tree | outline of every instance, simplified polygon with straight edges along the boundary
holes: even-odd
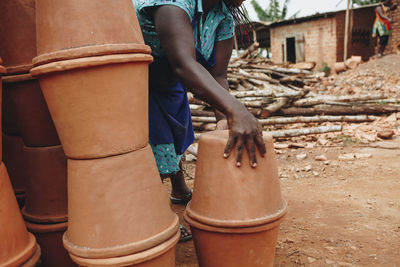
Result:
[[[278,0],[271,0],[269,1],[269,5],[267,9],[263,9],[256,0],[252,0],[251,3],[258,16],[259,20],[272,22],[282,20],[286,18],[287,14],[287,7],[290,1],[291,0],[286,0],[281,8]],[[295,15],[294,13],[294,17],[296,16],[298,12],[297,11]]]
[[[353,5],[361,6],[366,5],[378,3],[381,1],[379,0],[353,0],[352,3],[353,1]]]

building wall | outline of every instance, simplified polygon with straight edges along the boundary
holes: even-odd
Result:
[[[323,18],[295,24],[272,27],[270,32],[271,34],[271,43],[272,61],[278,63],[283,63],[284,54],[283,53],[282,45],[286,43],[286,38],[295,36],[304,35],[304,45],[305,61],[317,63],[317,68],[322,67],[324,62],[331,66],[336,62],[336,48],[337,44],[336,39],[336,25],[335,18]]]
[[[392,13],[393,25],[392,23],[393,28],[392,37],[392,46],[391,46],[393,51],[400,51],[400,6],[398,6],[398,8]],[[400,1],[397,1],[399,5],[400,5]]]

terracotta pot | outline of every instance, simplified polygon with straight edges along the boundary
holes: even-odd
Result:
[[[150,48],[145,45],[133,5],[131,0],[121,0],[107,1],[99,5],[96,1],[80,0],[59,1],[49,0],[37,0],[37,30],[38,40],[37,47],[38,57],[34,59],[34,64],[39,65],[55,61],[92,56],[131,53],[143,53],[150,54]]]
[[[0,8],[1,12],[0,21],[0,41],[0,49],[8,74],[24,73],[28,72],[32,65],[32,60],[36,55],[36,36],[35,13],[35,0],[15,0],[11,1],[0,1]]]
[[[41,257],[41,249],[39,245],[38,244],[36,250],[31,258],[27,261],[21,265],[19,266],[24,267],[35,267],[37,266],[39,261]]]
[[[14,195],[12,187],[8,177],[7,171],[5,165],[1,162],[0,169],[0,238],[0,266],[19,266],[31,259],[37,249],[35,237],[27,231],[20,213],[16,199]]]
[[[224,159],[223,153],[228,137],[228,131],[214,131],[202,135],[199,141],[198,159],[197,159],[195,179],[192,201],[188,204],[187,209],[188,216],[200,222],[214,226],[229,227],[247,227],[261,225],[275,220],[282,216],[286,210],[286,202],[282,199],[278,174],[277,163],[273,152],[274,148],[271,135],[265,134],[264,139],[268,151],[263,159],[258,153],[258,167],[254,168],[250,167],[247,151],[243,152],[243,163],[240,168],[236,167],[236,156],[233,152],[228,159]]]
[[[0,94],[3,94],[2,85],[2,76],[5,72],[6,74],[6,69],[1,65],[2,63],[2,59],[0,58]],[[2,135],[0,135],[0,162],[2,162]],[[0,113],[3,111],[2,110],[2,104],[0,101]],[[1,117],[1,113],[0,115],[0,119]]]
[[[53,146],[55,147],[32,148],[25,147],[25,152],[27,164],[27,170],[29,174],[27,178],[26,195],[25,206],[22,211],[24,218],[32,222],[44,222],[48,223],[61,222],[66,222],[68,217],[67,204],[67,160],[63,151],[62,146]]]
[[[41,262],[41,266],[46,267],[51,267],[55,266],[60,267],[66,267],[77,266],[71,259],[67,252],[64,248],[62,242],[62,237],[64,233],[67,228],[68,223],[44,224],[37,224],[29,222],[26,222],[27,229],[34,234],[41,248],[42,252]]]
[[[2,117],[1,122],[2,128],[2,132],[9,136],[19,136],[18,121],[16,114],[15,103],[13,103],[9,94],[9,90],[3,90],[2,95]]]
[[[24,152],[24,144],[21,137],[17,136],[11,136],[3,135],[3,159],[4,163],[7,167],[10,179],[14,189],[16,195],[24,195],[25,193],[26,182],[27,178],[25,153]]]
[[[214,267],[225,266],[236,267],[249,266],[256,267],[273,266],[278,235],[279,225],[283,221],[283,217],[270,223],[260,226],[253,227],[231,228],[215,227],[200,223],[192,219],[185,213],[185,219],[190,225],[196,250],[199,266]]]
[[[343,62],[336,62],[334,65],[334,69],[336,73],[339,73],[345,71],[347,68],[345,63]]]
[[[65,152],[67,157],[77,159],[99,158],[133,151],[142,148],[148,144],[148,63],[152,61],[152,56],[141,54],[131,54],[129,55],[116,55],[86,58],[52,63],[31,69],[32,75],[39,77],[40,84]]]
[[[171,211],[166,193],[162,185],[150,145],[144,148],[130,153],[101,159],[89,160],[68,160],[68,207],[69,223],[67,233],[64,237],[64,245],[71,254],[86,258],[105,258],[129,255],[145,250],[160,244],[175,234],[178,230],[178,217]]]
[[[148,267],[175,267],[175,251],[176,245],[180,237],[180,233],[178,232],[172,237],[158,246],[131,255],[120,257],[97,259],[84,258],[73,255],[71,255],[72,259],[81,266],[89,266],[93,267],[96,266],[100,267],[113,266],[121,266]]]
[[[59,145],[60,143],[55,127],[49,112],[37,79],[33,78],[30,74],[21,74],[23,75],[7,76],[3,78],[4,88],[3,90],[6,91],[15,107],[15,111],[18,123],[19,134],[23,139],[26,146],[31,147],[38,147]]]
[[[346,67],[350,69],[355,69],[358,65],[362,63],[362,57],[360,56],[352,56],[352,57],[346,60],[345,63]]]

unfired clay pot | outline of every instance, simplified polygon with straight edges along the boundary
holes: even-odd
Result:
[[[18,197],[24,197],[25,193],[26,181],[27,172],[26,174],[26,162],[24,150],[24,144],[21,137],[17,136],[11,136],[3,135],[3,160],[8,170],[9,176],[14,189],[15,193]]]
[[[191,226],[198,256],[201,266],[272,266],[279,225],[285,215],[287,208],[286,202],[282,198],[273,144],[271,135],[264,135],[267,151],[265,158],[258,154],[258,168],[250,168],[248,153],[244,150],[241,168],[236,167],[236,156],[233,152],[228,159],[224,159],[223,153],[228,137],[228,131],[215,131],[201,135],[200,139],[193,196],[185,212],[185,218]],[[209,248],[215,248],[215,252]]]
[[[86,0],[73,0],[65,1],[43,0],[37,0],[37,28],[38,40],[37,47],[38,57],[33,60],[35,65],[39,65],[55,61],[92,56],[131,53],[141,53],[150,54],[150,48],[145,45],[133,5],[131,0],[121,0],[105,1],[100,4],[96,1]]]
[[[64,245],[70,254],[86,258],[105,258],[129,255],[145,250],[160,244],[174,235],[178,230],[178,218],[170,209],[167,195],[162,185],[150,145],[142,149],[133,152],[107,158],[91,160],[68,160],[68,211],[69,221],[68,230],[64,236]]]
[[[145,147],[148,141],[148,87],[148,64],[152,59],[151,55],[139,54],[129,54],[125,55],[115,55],[85,58],[51,63],[31,69],[32,75],[38,76],[40,84],[65,152],[68,158],[81,159],[98,158],[130,152]]]
[[[347,68],[352,69],[356,68],[358,65],[362,63],[362,57],[360,56],[352,56],[352,57],[346,60],[345,63]]]
[[[39,147],[60,145],[60,142],[55,127],[49,112],[37,79],[33,78],[30,74],[20,74],[22,75],[7,76],[3,78],[4,87],[3,90],[9,95],[14,106],[18,124],[19,134],[23,139],[26,146],[31,147]]]
[[[72,259],[81,266],[100,267],[122,266],[133,267],[175,267],[175,251],[176,245],[180,237],[180,233],[178,231],[174,236],[157,246],[151,248],[147,250],[143,251],[130,255],[121,257],[92,259],[88,258],[84,258],[73,255],[71,255]]]
[[[42,251],[41,262],[41,266],[46,267],[68,267],[77,266],[71,259],[67,252],[64,248],[62,242],[62,237],[64,233],[67,228],[67,222],[63,223],[49,224],[37,224],[29,222],[26,222],[26,225],[29,231],[34,234],[40,246]]]
[[[11,1],[0,1],[0,9],[1,13],[0,20],[0,46],[1,56],[3,57],[4,65],[7,69],[8,74],[19,74],[28,72],[32,65],[32,60],[36,55],[36,36],[35,13],[35,0],[13,0]]]
[[[347,68],[345,63],[343,62],[336,62],[334,65],[334,69],[336,73],[339,73],[345,71]]]
[[[25,206],[22,210],[24,218],[29,221],[34,222],[54,223],[55,222],[66,222],[68,217],[67,204],[67,160],[61,145],[53,147],[33,148],[25,147],[25,152],[27,164],[27,178]]]
[[[1,162],[0,169],[0,245],[0,266],[19,266],[24,264],[37,254],[37,244],[34,236],[27,231],[16,200],[7,172],[5,165]]]

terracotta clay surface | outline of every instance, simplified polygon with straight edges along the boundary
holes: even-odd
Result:
[[[178,218],[170,209],[167,193],[163,189],[154,158],[150,145],[145,148],[129,153],[101,159],[89,160],[68,160],[68,211],[69,221],[68,230],[64,238],[64,245],[70,253],[80,257],[93,258],[102,258],[128,255],[151,248],[167,240],[178,231]]]
[[[4,64],[9,74],[16,73],[27,73],[31,67],[32,60],[36,55],[36,36],[35,13],[35,0],[13,0],[11,1],[0,1],[0,8],[1,12],[0,21],[0,41],[0,49]]]
[[[20,136],[19,131],[17,123],[18,123],[18,119],[17,118],[15,104],[12,102],[11,97],[8,90],[3,90],[2,95],[2,116],[1,118],[2,132],[10,136]]]
[[[22,211],[24,218],[32,222],[66,222],[68,217],[67,212],[67,159],[63,151],[62,146],[56,146],[52,147],[34,148],[24,147],[26,157],[27,167],[27,180],[25,206]]]
[[[9,176],[15,192],[17,194],[25,194],[26,181],[27,177],[26,168],[26,162],[24,150],[24,144],[22,138],[18,136],[11,136],[3,135],[3,160],[8,170]]]
[[[197,164],[196,169],[196,177],[194,185],[193,197],[187,208],[187,212],[188,216],[200,222],[214,226],[231,227],[247,227],[265,224],[282,217],[286,211],[286,202],[282,199],[274,150],[271,135],[264,135],[264,139],[267,149],[267,153],[263,159],[258,153],[258,168],[250,168],[248,155],[246,150],[243,151],[243,159],[241,168],[236,167],[236,156],[234,151],[228,159],[224,159],[223,153],[228,137],[228,131],[215,131],[209,133],[203,134],[199,142],[199,147]]]
[[[41,266],[46,267],[70,267],[77,266],[71,259],[67,252],[64,248],[62,242],[62,237],[64,233],[67,228],[67,223],[47,224],[38,224],[26,222],[27,229],[34,234],[40,246],[42,251],[41,262]]]
[[[79,266],[102,267],[114,266],[155,267],[175,267],[175,251],[176,245],[180,237],[180,233],[178,231],[174,236],[157,246],[141,252],[127,256],[111,258],[101,259],[93,259],[83,258],[71,255],[73,260],[79,264]]]
[[[104,2],[100,5],[95,1],[69,0],[71,1],[37,0],[37,31],[38,39],[37,46],[38,58],[34,60],[36,64],[41,64],[57,60],[99,55],[127,53],[131,51],[136,51],[142,53],[150,53],[150,48],[145,45],[133,5],[131,0],[117,0]],[[109,45],[119,45],[113,47]]]
[[[133,151],[142,148],[148,144],[148,94],[147,90],[148,78],[148,64],[153,58],[148,55],[133,55],[119,55],[85,58],[51,63],[32,69],[31,73],[39,77],[40,84],[65,152],[69,158],[80,159],[99,158]]]
[[[4,87],[3,89],[11,99],[14,106],[20,136],[22,137],[26,146],[33,147],[52,146],[61,144],[53,122],[49,112],[37,79],[32,78],[30,74],[21,74],[23,75],[7,76],[3,78]]]
[[[5,165],[1,162],[0,169],[0,238],[0,266],[18,266],[29,260],[35,252],[37,248],[35,237],[27,231],[22,217],[20,213],[19,208],[10,183]]]

